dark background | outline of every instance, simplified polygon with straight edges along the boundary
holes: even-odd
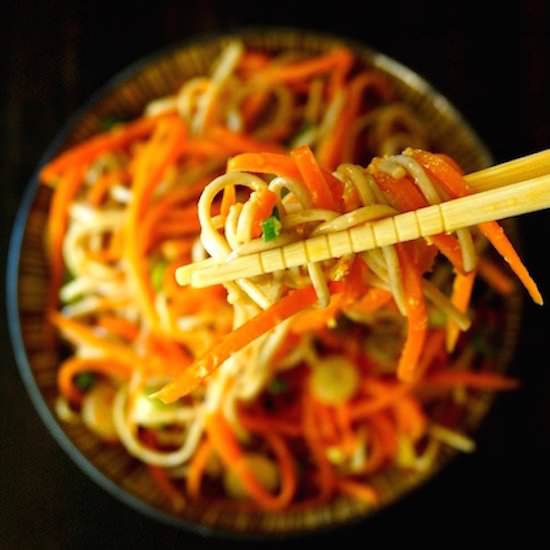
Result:
[[[0,199],[2,234],[1,259],[4,263],[11,224],[23,191],[43,151],[69,115],[114,74],[141,56],[196,34],[258,23],[319,29],[356,38],[404,63],[428,79],[462,111],[490,148],[498,162],[550,147],[550,7],[541,0],[520,2],[434,3],[419,1],[405,3],[331,2],[310,4],[295,2],[251,3],[201,1],[130,3],[31,2],[27,0],[0,7]],[[406,536],[408,545],[426,544],[430,539],[441,545],[457,539],[477,543],[481,534],[488,539],[541,536],[546,531],[548,505],[550,440],[550,367],[548,355],[548,312],[529,304],[522,330],[522,347],[513,369],[524,385],[519,392],[501,397],[480,435],[477,454],[459,459],[435,481],[391,510],[363,525],[308,541],[362,545],[389,543]],[[3,329],[0,341],[0,548],[124,548],[159,547],[212,548],[225,545],[219,541],[205,540],[156,523],[121,505],[87,479],[52,440],[31,405],[18,376],[7,334]],[[549,214],[536,214],[521,220],[524,258],[545,295],[550,296],[550,272],[547,268]]]

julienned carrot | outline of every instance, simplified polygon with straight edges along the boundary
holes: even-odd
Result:
[[[144,256],[144,243],[139,239],[140,233],[140,228],[146,209],[150,203],[154,190],[161,180],[167,168],[176,162],[177,158],[182,152],[182,144],[186,139],[186,128],[179,117],[175,116],[161,120],[152,138],[141,152],[136,168],[132,195],[128,208],[126,226],[126,249],[124,255],[127,263],[130,282],[135,288],[137,301],[146,321],[153,330],[158,330],[158,323],[150,281],[147,263]]]
[[[154,396],[166,403],[171,403],[191,392],[227,359],[234,353],[238,351],[263,334],[270,330],[283,321],[298,312],[314,304],[316,300],[316,294],[313,287],[307,287],[290,293],[268,309],[263,311],[234,331],[227,335],[204,356],[187,369],[180,377],[157,392]]]
[[[511,243],[504,232],[503,228],[498,223],[493,221],[480,224],[479,228],[482,233],[510,266],[522,283],[535,303],[539,305],[543,305],[543,299],[537,286]]]
[[[333,320],[340,310],[345,300],[343,293],[332,295],[329,304],[326,308],[308,310],[300,313],[292,323],[291,329],[293,333],[300,334],[314,330],[318,330],[324,327]]]
[[[478,260],[478,272],[481,278],[482,278],[498,292],[504,295],[507,295],[514,292],[516,288],[515,281],[496,264],[487,258],[481,257]]]
[[[186,480],[186,487],[188,495],[193,499],[197,499],[200,495],[200,488],[204,472],[213,451],[212,444],[208,438],[202,442],[199,448],[195,453],[190,464]]]
[[[48,309],[53,312],[57,307],[59,298],[58,293],[64,276],[63,243],[68,223],[70,206],[78,193],[84,181],[84,170],[82,166],[70,167],[62,176],[58,185],[54,192],[49,211],[47,231],[48,239],[48,251],[50,266],[50,279],[48,303]]]
[[[103,201],[110,187],[115,183],[122,181],[128,181],[128,174],[123,170],[116,170],[104,174],[98,178],[98,179],[90,189],[87,194],[87,201],[93,206],[97,208]]]
[[[422,380],[425,374],[432,365],[433,362],[445,352],[445,342],[446,332],[441,329],[434,329],[429,331],[426,340],[418,368],[417,375],[417,380]]]
[[[262,233],[262,222],[272,214],[275,205],[277,201],[277,196],[272,192],[262,187],[260,190],[255,192],[253,202],[254,200],[255,207],[252,224],[252,237],[255,238],[259,237]]]
[[[296,487],[296,479],[293,461],[289,451],[282,438],[273,434],[264,434],[275,454],[279,465],[281,478],[279,494],[275,496],[268,492],[260,483],[249,466],[246,454],[242,450],[232,430],[221,413],[214,413],[207,417],[205,425],[210,441],[218,456],[229,470],[234,471],[249,495],[264,509],[274,511],[283,509],[289,504],[294,495]]]
[[[83,399],[83,394],[74,384],[74,379],[75,375],[85,372],[94,372],[124,380],[128,380],[132,374],[132,370],[128,365],[109,358],[86,358],[72,357],[61,364],[57,374],[57,380],[59,391],[73,403],[78,403]]]
[[[370,288],[364,296],[354,305],[354,309],[358,309],[362,312],[369,314],[375,312],[392,301],[393,297],[392,293],[384,289],[378,288]]]
[[[393,409],[396,419],[399,432],[405,434],[414,442],[418,441],[426,432],[428,424],[426,416],[417,400],[410,396],[406,396],[395,403]]]
[[[236,171],[266,174],[275,174],[282,177],[293,180],[301,181],[301,174],[293,159],[284,154],[270,153],[242,153],[228,160],[227,171],[230,172]]]
[[[139,327],[135,324],[123,318],[110,315],[106,315],[98,318],[98,325],[109,332],[130,342],[136,339],[139,334]]]
[[[279,65],[273,65],[258,73],[257,75],[263,82],[281,82],[288,83],[306,79],[322,74],[327,73],[332,70],[339,67],[346,69],[351,65],[352,55],[348,49],[344,48],[338,48],[326,54],[302,61],[298,61]]]
[[[334,490],[336,482],[335,474],[332,467],[327,458],[325,449],[322,443],[318,425],[316,421],[315,412],[315,404],[314,399],[310,392],[306,390],[303,395],[302,412],[303,433],[306,442],[319,471],[320,499],[323,500],[330,497]]]
[[[515,389],[519,386],[519,382],[514,379],[506,377],[495,372],[479,372],[463,370],[452,370],[448,369],[429,374],[419,385],[421,386],[448,388],[456,386],[466,386],[475,389],[494,391]]]
[[[458,310],[464,313],[468,310],[476,275],[476,270],[466,274],[457,273],[454,280],[451,301]],[[449,353],[453,351],[456,345],[460,330],[456,322],[448,318],[446,328],[446,348]]]
[[[183,496],[175,485],[165,469],[159,466],[148,464],[147,467],[153,479],[160,490],[169,500],[175,511],[181,511],[185,505],[185,500]]]
[[[215,126],[209,130],[208,137],[223,147],[227,155],[232,155],[242,153],[250,152],[265,153],[263,152],[283,153],[285,148],[273,142],[258,140],[247,134],[238,132],[234,132],[222,126]]]
[[[104,152],[120,149],[126,147],[134,141],[145,138],[153,132],[160,120],[169,116],[163,113],[157,116],[142,118],[134,122],[119,126],[109,132],[94,137],[78,145],[63,153],[43,168],[40,174],[41,182],[52,183],[66,170],[77,166],[82,167],[88,164]]]
[[[418,188],[412,182],[408,177],[396,179],[389,175],[382,172],[374,171],[373,175],[377,184],[380,188],[388,197],[391,203],[401,212],[407,212],[428,206],[428,203]],[[464,272],[461,249],[457,239],[450,235],[440,234],[431,237],[432,242],[449,260],[458,272]]]
[[[329,209],[335,209],[335,201],[336,197],[333,197],[327,182],[323,173],[309,146],[305,145],[290,151],[291,158],[295,161],[302,178],[302,179],[312,195],[313,205],[318,208]]]
[[[133,369],[143,364],[143,359],[128,347],[109,340],[96,334],[96,333],[91,327],[73,319],[55,312],[50,315],[51,321],[69,341],[76,345],[83,345],[100,352],[102,356]]]
[[[534,281],[501,227],[496,221],[480,224],[479,229],[509,265],[525,287],[536,304],[543,305],[543,299]],[[471,193],[470,189],[459,171],[443,157],[424,151],[412,150],[411,153],[430,175],[434,177],[446,190],[452,198],[461,197]]]
[[[376,504],[379,500],[379,496],[374,487],[365,482],[348,479],[340,479],[337,483],[338,489],[341,493],[368,504]]]
[[[234,185],[229,185],[224,188],[220,210],[220,215],[225,219],[229,212],[230,207],[235,204],[236,200],[236,194]]]
[[[330,171],[336,169],[339,164],[344,161],[342,155],[346,139],[353,122],[357,117],[361,107],[361,103],[366,90],[373,87],[377,94],[385,98],[389,97],[389,90],[387,81],[381,74],[372,71],[361,73],[354,78],[348,86],[345,106],[333,130],[327,134],[326,138],[321,143],[318,155],[319,163],[323,168]]]
[[[263,433],[270,432],[277,433],[289,438],[296,438],[303,437],[303,431],[300,425],[277,417],[265,416],[255,411],[252,413],[246,413],[241,409],[239,412],[239,420],[244,428],[249,431],[256,433]]]
[[[396,248],[402,273],[404,291],[406,299],[406,308],[408,323],[407,338],[398,365],[397,374],[399,379],[406,382],[413,382],[417,374],[419,361],[426,337],[427,323],[427,311],[424,299],[421,275],[412,262],[404,245],[399,243]]]

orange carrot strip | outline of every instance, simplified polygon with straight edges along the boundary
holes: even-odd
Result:
[[[306,390],[303,397],[303,413],[302,417],[304,437],[319,471],[320,499],[328,498],[332,493],[334,489],[336,481],[333,469],[326,456],[325,451],[318,428],[315,415],[315,403],[312,395]]]
[[[370,485],[364,482],[360,482],[349,479],[340,479],[337,483],[337,487],[340,492],[346,495],[368,504],[375,504],[379,502],[379,496],[376,490]]]
[[[414,380],[418,372],[418,365],[421,353],[425,342],[427,325],[427,311],[424,299],[421,275],[412,263],[404,245],[400,244],[396,246],[402,272],[404,292],[406,297],[406,306],[408,322],[408,329],[406,342],[399,361],[397,373],[399,379],[406,382],[410,382]]]
[[[410,396],[406,396],[395,403],[393,408],[396,419],[399,432],[403,433],[409,436],[413,442],[417,441],[426,433],[428,421],[417,400]]]
[[[238,132],[234,132],[222,126],[215,126],[209,130],[208,137],[222,146],[228,155],[250,152],[265,153],[263,152],[281,153],[285,150],[283,147],[273,142],[263,141],[258,140],[247,134]]]
[[[484,257],[480,257],[478,260],[478,273],[484,280],[498,292],[504,295],[512,294],[516,288],[514,280],[510,277],[495,263]]]
[[[345,48],[338,48],[326,54],[303,61],[298,61],[282,65],[273,65],[269,67],[264,71],[258,73],[258,77],[267,82],[292,82],[307,79],[330,71],[337,67],[347,67],[350,63],[351,54],[349,50]]]
[[[277,200],[277,196],[272,192],[262,187],[261,190],[255,192],[255,200],[256,206],[253,217],[252,226],[252,237],[255,238],[259,237],[262,233],[262,222],[271,215]]]
[[[114,171],[108,172],[99,177],[95,184],[90,189],[87,194],[87,202],[91,204],[92,206],[97,207],[102,203],[110,187],[117,181],[128,181],[127,173],[123,170],[116,170]]]
[[[169,476],[166,470],[162,467],[148,464],[148,469],[154,481],[163,494],[167,497],[174,509],[174,510],[179,511],[183,509],[185,505],[185,500],[176,486]]]
[[[213,448],[210,440],[206,439],[195,453],[190,464],[186,480],[186,487],[188,495],[193,499],[197,499],[200,495],[200,487],[206,466],[212,454]]]
[[[406,177],[395,179],[389,175],[381,172],[374,172],[374,177],[378,186],[388,197],[393,205],[402,212],[406,212],[418,209],[429,205],[418,188]],[[442,234],[430,237],[434,244],[449,260],[459,272],[464,272],[461,249],[457,239],[450,235]]]
[[[335,209],[335,199],[332,195],[326,180],[309,146],[305,145],[290,151],[291,158],[295,161],[304,182],[312,196],[314,206],[318,208],[331,209]]]
[[[440,329],[429,330],[426,340],[418,368],[417,377],[417,381],[422,379],[434,360],[444,352],[445,335],[446,333]]]
[[[232,158],[228,161],[227,170],[229,172],[235,171],[259,173],[264,174],[274,174],[289,179],[301,181],[301,174],[293,159],[286,155],[274,153],[243,153]]]
[[[143,363],[143,359],[128,347],[109,340],[96,334],[92,328],[74,319],[66,317],[54,311],[50,316],[52,322],[61,332],[63,336],[76,345],[83,345],[93,348],[101,353],[103,356],[133,369]]]
[[[476,275],[476,270],[463,275],[457,272],[454,280],[451,301],[459,311],[465,313],[469,306]],[[448,352],[452,352],[456,345],[460,330],[457,323],[449,318],[446,325],[446,347]]]
[[[50,278],[48,304],[48,308],[51,312],[56,309],[59,299],[58,293],[62,282],[64,273],[63,248],[63,243],[68,223],[70,206],[78,193],[83,183],[83,167],[76,167],[68,170],[62,177],[59,184],[55,190],[51,202],[48,217],[47,235],[48,241],[48,251],[50,266]]]
[[[274,496],[265,489],[258,481],[248,464],[246,455],[241,448],[231,429],[221,413],[214,413],[208,417],[205,423],[210,440],[219,457],[227,468],[234,471],[250,496],[264,509],[273,511],[285,508],[290,502],[294,494],[296,486],[296,481],[293,460],[284,442],[280,437],[273,434],[265,434],[277,457],[281,472],[281,487],[278,495]]]
[[[351,407],[350,413],[352,420],[358,420],[364,418],[371,417],[383,410],[392,406],[410,392],[412,388],[412,384],[396,384],[381,395],[366,400],[362,400],[352,404]]]
[[[109,132],[95,136],[63,153],[48,164],[41,170],[40,179],[44,182],[49,183],[53,181],[69,168],[77,166],[81,167],[88,164],[103,152],[124,148],[134,141],[147,137],[153,132],[160,120],[166,117],[166,113],[157,116],[143,118],[131,123],[119,126]]]
[[[343,160],[342,155],[347,136],[349,135],[349,129],[358,115],[361,107],[361,101],[367,89],[372,88],[382,97],[389,98],[389,92],[388,83],[385,78],[378,72],[371,71],[359,74],[349,84],[347,93],[345,106],[334,128],[321,143],[318,155],[319,163],[324,169],[331,171],[335,169]]]
[[[120,379],[128,380],[132,373],[131,367],[127,364],[108,358],[86,358],[72,357],[61,364],[57,374],[57,382],[60,393],[72,402],[76,403],[80,403],[84,395],[74,384],[74,376],[83,372],[96,372]]]
[[[278,433],[287,437],[302,437],[303,435],[302,427],[300,425],[280,419],[261,415],[256,412],[246,414],[242,409],[239,413],[239,419],[244,428],[252,432],[271,432]]]
[[[543,305],[543,299],[537,286],[511,243],[504,232],[503,229],[497,222],[493,221],[480,224],[479,228],[483,235],[490,241],[493,246],[509,265],[525,287],[534,302],[539,305]]]
[[[234,331],[227,335],[204,356],[187,369],[179,378],[156,393],[155,397],[166,403],[170,403],[189,393],[203,381],[227,359],[233,354],[292,315],[314,304],[316,300],[315,290],[311,286],[292,292],[268,309],[263,311]]]
[[[139,334],[139,328],[136,324],[131,322],[124,318],[107,315],[98,318],[98,325],[117,336],[121,337],[131,342],[136,339]]]
[[[479,229],[509,265],[525,287],[535,303],[542,305],[543,300],[537,286],[511,243],[500,226],[496,221],[481,223]],[[425,169],[431,175],[443,186],[452,197],[461,197],[472,193],[461,173],[457,170],[441,156],[434,155],[425,151],[413,150],[412,154]]]
[[[345,300],[343,293],[339,293],[331,296],[329,305],[326,308],[307,310],[296,316],[292,323],[291,329],[293,333],[300,334],[321,329],[334,319],[337,314],[340,310]]]
[[[226,218],[229,212],[230,207],[235,204],[236,200],[236,194],[234,185],[227,185],[224,189],[220,211],[220,215],[224,218]]]
[[[128,266],[128,273],[130,281],[136,292],[136,298],[145,319],[152,329],[157,329],[158,322],[154,302],[153,291],[150,283],[147,263],[144,257],[143,243],[139,238],[141,225],[146,207],[150,204],[154,189],[160,181],[167,168],[175,162],[181,153],[181,144],[186,140],[186,128],[179,117],[174,116],[162,120],[150,141],[142,152],[136,170],[131,200],[128,206],[126,229],[127,234],[125,256]]]
[[[444,370],[429,374],[420,384],[420,386],[438,387],[447,388],[445,387],[465,386],[477,389],[495,391],[516,389],[519,385],[519,381],[504,376],[495,372],[477,372],[462,370]]]
[[[354,309],[358,309],[365,313],[373,313],[391,302],[394,296],[388,290],[377,288],[370,288],[360,301],[354,306]]]

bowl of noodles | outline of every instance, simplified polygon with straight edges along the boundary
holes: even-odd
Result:
[[[431,478],[457,453],[475,450],[474,433],[491,406],[495,390],[512,389],[515,383],[503,375],[515,347],[522,298],[513,278],[492,254],[480,232],[443,236],[410,249],[389,247],[357,257],[344,256],[335,261],[204,288],[177,285],[175,272],[184,264],[263,250],[338,226],[345,211],[363,224],[366,213],[405,210],[400,191],[392,197],[392,185],[420,171],[437,183],[437,168],[469,172],[489,166],[491,158],[481,142],[452,106],[415,73],[383,55],[340,38],[291,30],[261,29],[200,40],[162,52],[130,67],[106,86],[67,126],[50,148],[23,201],[12,240],[8,280],[10,327],[21,373],[40,415],[63,448],[96,482],[129,505],[160,520],[205,532],[276,536],[315,531],[367,517]],[[408,283],[418,267],[423,306],[422,345],[404,362],[408,323],[413,327]],[[309,173],[320,174],[329,185],[324,191],[295,183]],[[267,331],[249,332],[257,319],[271,315]],[[180,380],[188,372],[197,374],[191,387]]]

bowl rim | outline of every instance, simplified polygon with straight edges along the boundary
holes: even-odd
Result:
[[[492,156],[484,142],[458,109],[425,78],[409,67],[357,39],[314,29],[272,25],[250,25],[234,27],[226,30],[192,34],[189,38],[169,44],[139,58],[119,70],[86,99],[79,108],[69,116],[39,159],[35,169],[27,183],[15,216],[9,242],[6,272],[6,314],[10,338],[18,371],[38,415],[55,440],[80,470],[110,495],[130,508],[160,523],[201,536],[245,542],[257,542],[309,538],[355,526],[364,521],[370,521],[384,510],[395,506],[404,499],[408,499],[427,482],[433,483],[459,456],[455,454],[431,472],[427,479],[406,488],[401,497],[369,511],[368,516],[358,515],[335,525],[325,525],[281,533],[242,532],[220,527],[213,527],[169,514],[145,502],[113,481],[88,459],[64,431],[60,423],[48,406],[33,373],[23,338],[19,309],[19,270],[25,231],[37,190],[40,185],[39,176],[40,169],[61,150],[68,137],[84,115],[120,85],[150,65],[179,50],[223,39],[253,36],[261,32],[298,34],[338,41],[356,50],[368,53],[385,67],[406,76],[408,82],[414,81],[416,88],[430,94],[433,100],[469,133],[481,155],[489,165],[492,161]],[[476,430],[481,429],[494,406],[491,406],[481,420]]]

